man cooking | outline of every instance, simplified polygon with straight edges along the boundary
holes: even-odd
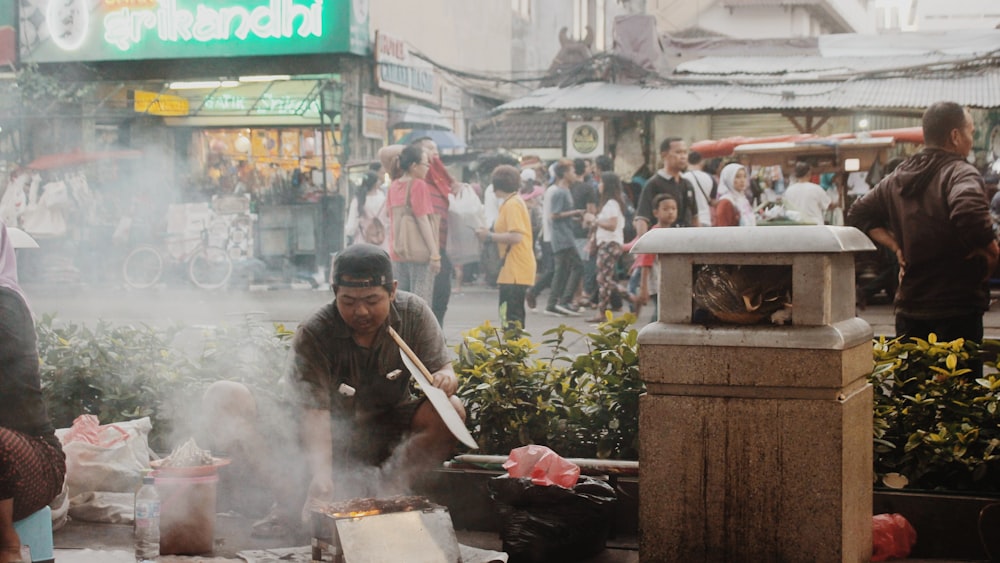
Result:
[[[406,492],[414,475],[438,465],[450,456],[457,442],[429,401],[411,396],[409,389],[410,375],[401,359],[400,348],[388,332],[390,325],[429,370],[432,384],[446,393],[459,416],[465,418],[464,406],[455,394],[458,384],[440,328],[430,307],[418,297],[396,289],[390,258],[383,249],[363,243],[350,246],[335,258],[333,281],[335,298],[298,327],[293,341],[294,363],[288,376],[293,404],[300,409],[300,435],[311,479],[308,491],[308,499],[341,500],[358,495],[355,488],[342,485],[358,466],[379,467],[379,471],[364,478],[380,484],[369,483],[368,495]]]

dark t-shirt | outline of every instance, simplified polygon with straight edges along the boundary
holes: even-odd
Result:
[[[550,242],[553,252],[558,252],[565,249],[575,247],[573,225],[579,223],[579,218],[570,216],[556,218],[551,218],[552,226],[551,230],[552,238]],[[570,190],[559,185],[554,185],[549,211],[553,215],[566,212],[576,208]]]
[[[575,182],[569,187],[573,198],[574,208],[586,211],[589,203],[596,208],[599,202],[599,195],[596,187],[585,181]],[[584,228],[581,219],[574,219],[573,230],[574,239],[586,238],[590,235],[588,229]]]
[[[323,307],[299,327],[293,340],[294,364],[288,379],[293,392],[291,399],[303,408],[330,410],[332,415],[339,418],[362,418],[386,412],[412,399],[409,390],[410,375],[401,358],[399,347],[383,327],[370,348],[361,347],[354,340],[334,301]],[[431,310],[421,298],[403,291],[398,291],[390,309],[389,322],[432,373],[447,365],[451,360],[442,332]],[[355,388],[354,397],[348,397],[340,392],[341,383]],[[403,374],[394,380],[386,379],[385,374],[400,368]]]
[[[32,318],[26,303],[16,292],[8,288],[0,287],[0,402],[0,426],[29,435],[43,438],[58,448],[59,443],[55,436],[42,396],[36,335]]]
[[[671,177],[665,177],[660,171],[650,179],[644,186],[640,195],[636,213],[636,217],[645,219],[649,227],[657,223],[652,214],[652,201],[656,195],[663,193],[669,193],[677,200],[678,212],[677,226],[691,226],[693,217],[697,216],[697,210],[694,189],[690,183],[682,177],[675,179]]]

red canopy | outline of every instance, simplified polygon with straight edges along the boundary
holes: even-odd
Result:
[[[110,159],[133,158],[138,158],[142,156],[142,152],[138,150],[104,151],[84,152],[78,149],[70,152],[46,155],[36,159],[27,165],[27,168],[38,170],[45,170],[79,165],[94,161]]]
[[[698,141],[689,148],[700,153],[703,158],[711,158],[727,156],[731,155],[735,147],[744,144],[772,143],[783,142],[793,142],[816,138],[816,135],[806,134],[798,134],[794,135],[789,135],[766,137],[759,137],[751,138],[739,136],[726,138],[721,140],[710,140]]]
[[[811,134],[798,134],[792,135],[765,137],[732,137],[720,140],[705,140],[694,143],[690,148],[698,152],[705,158],[722,157],[732,155],[735,147],[744,144],[776,143],[783,142],[796,142],[821,138]],[[869,137],[892,137],[898,142],[923,143],[923,133],[921,127],[903,128],[879,130],[867,132]],[[858,133],[843,133],[830,136],[826,139],[848,139],[857,137]]]

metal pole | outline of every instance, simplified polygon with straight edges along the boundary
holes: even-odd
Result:
[[[317,269],[324,266],[326,262],[326,258],[329,254],[329,247],[326,235],[328,218],[328,196],[326,151],[324,118],[326,110],[324,102],[323,90],[321,87],[320,94],[320,126],[319,130],[320,134],[321,151],[322,185],[323,190],[320,199],[320,223],[319,227],[316,231],[319,238],[316,247],[317,252],[316,263]]]

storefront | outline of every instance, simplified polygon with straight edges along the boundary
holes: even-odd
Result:
[[[95,76],[92,96],[80,105],[74,124],[83,147],[138,149],[146,155],[142,161],[126,167],[135,196],[151,184],[170,193],[152,199],[170,208],[154,210],[176,230],[178,206],[187,206],[192,217],[202,218],[205,205],[215,214],[240,213],[251,217],[252,230],[249,239],[241,232],[239,248],[249,257],[274,262],[284,270],[313,271],[328,264],[328,255],[342,246],[345,187],[338,178],[352,135],[359,131],[361,96],[369,82],[364,77],[369,51],[367,0],[119,0],[96,3],[60,0],[22,0],[18,19],[23,39],[19,59],[55,76],[68,72]],[[187,234],[202,227],[179,220]],[[215,242],[228,248],[236,241],[222,239]],[[244,211],[232,202],[247,201]]]

